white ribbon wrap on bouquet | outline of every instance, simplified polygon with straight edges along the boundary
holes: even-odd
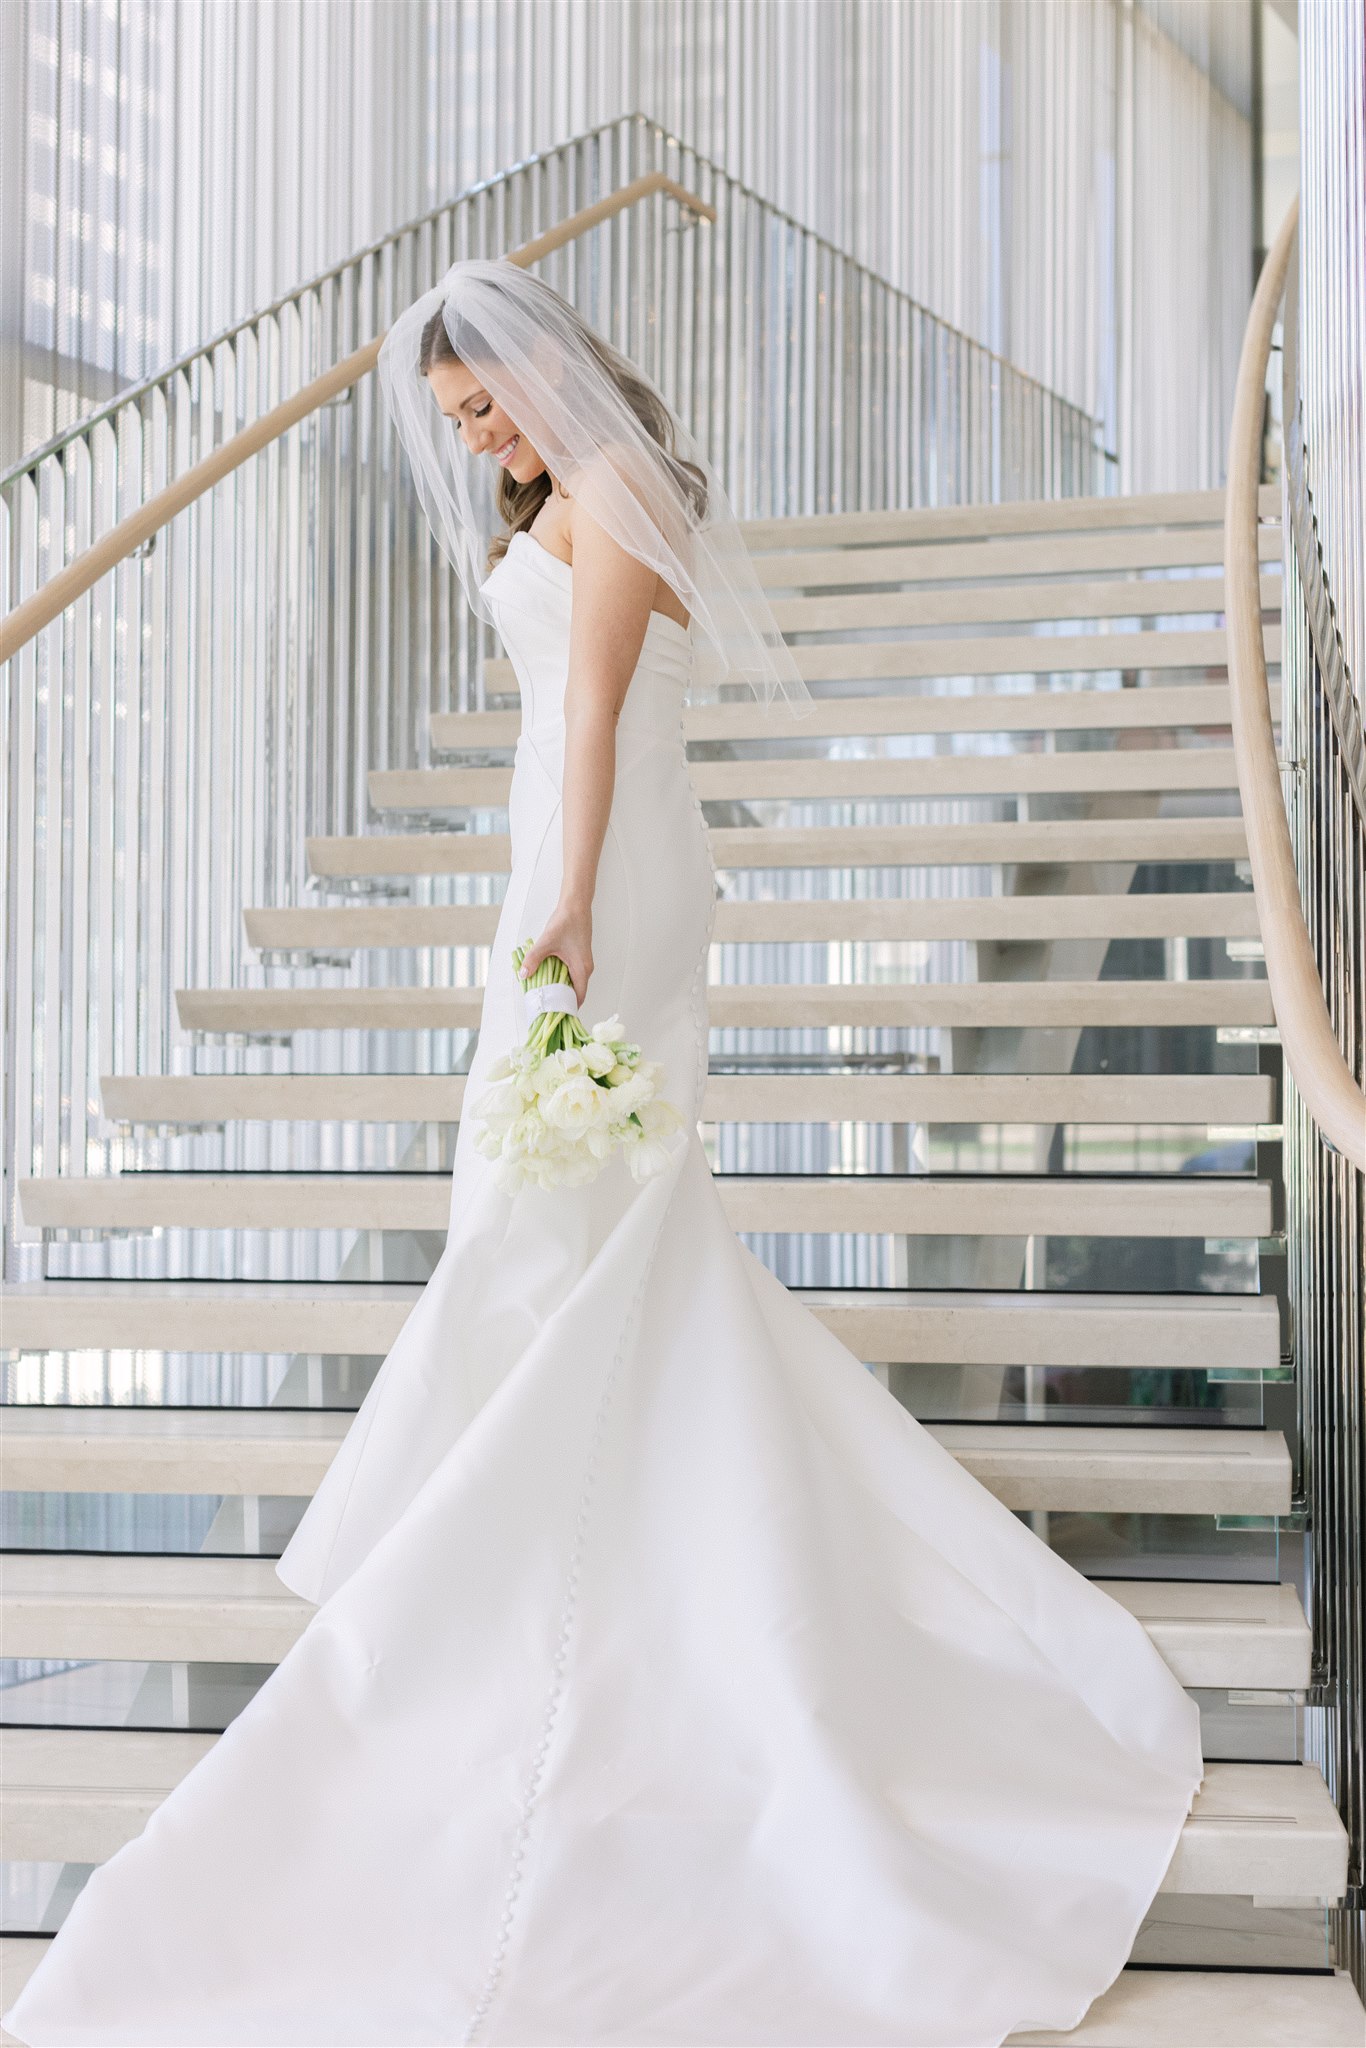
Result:
[[[524,1029],[535,1015],[550,1012],[567,1012],[577,1015],[580,1007],[571,983],[550,983],[529,987],[519,981]]]

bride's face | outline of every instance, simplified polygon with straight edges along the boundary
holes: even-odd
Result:
[[[427,379],[440,410],[452,420],[473,456],[480,457],[510,471],[519,482],[528,482],[545,472],[546,465],[534,447],[479,379],[477,374],[461,361],[447,358],[432,364]]]

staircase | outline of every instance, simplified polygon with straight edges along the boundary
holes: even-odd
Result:
[[[1348,1977],[1327,1961],[1321,1913],[1347,1886],[1347,1834],[1301,1736],[1312,1649],[1302,1599],[1293,1402],[1281,1360],[1277,1053],[1228,732],[1220,492],[751,522],[747,540],[818,704],[790,733],[748,702],[690,709],[686,733],[724,890],[714,932],[706,1135],[734,1227],[986,1487],[1137,1616],[1202,1710],[1209,1774],[1126,1972],[1070,2035],[1013,2035],[1016,2042],[1357,2045],[1366,2016]],[[2,1943],[7,2001],[81,1876],[136,1832],[308,1619],[271,1565],[411,1307],[444,1229],[461,1075],[419,1052],[428,1033],[470,1033],[509,849],[503,812],[517,723],[510,664],[488,662],[485,710],[432,720],[432,765],[371,775],[372,831],[308,842],[314,901],[244,905],[244,985],[179,991],[178,1017],[207,1072],[105,1075],[101,1109],[130,1136],[126,1171],[22,1182],[21,1217],[52,1241],[183,1232],[184,1280],[53,1278],[9,1291],[4,1342],[15,1356],[3,1424],[4,1486],[20,1495],[130,1495],[185,1506],[184,1554],[31,1546],[4,1558],[4,1655],[35,1661],[33,1677],[6,1692],[5,1856],[56,1870],[41,1924]],[[196,1131],[242,1121],[271,1136],[298,1122],[335,1127],[337,1171],[220,1171],[195,1166]],[[228,1230],[311,1247],[312,1279],[203,1278],[194,1234]],[[132,1354],[124,1399],[83,1393],[79,1353]],[[1278,662],[1280,529],[1267,524],[1263,587],[1266,659]],[[243,1356],[283,1362],[248,1406],[229,1363]],[[344,1071],[396,1032],[404,1055]],[[144,1354],[193,1358],[182,1376],[150,1369]],[[369,1170],[386,1126],[394,1170]]]

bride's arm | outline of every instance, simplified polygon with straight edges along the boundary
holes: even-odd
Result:
[[[565,960],[578,1001],[583,1003],[592,969],[592,902],[614,789],[616,723],[642,650],[657,573],[622,547],[577,504],[569,515],[573,560],[573,590],[568,673],[564,700],[565,736],[562,800],[563,882],[557,906],[522,963],[524,976],[552,952]]]

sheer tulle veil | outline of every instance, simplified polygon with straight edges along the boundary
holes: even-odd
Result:
[[[593,329],[563,296],[511,259],[466,258],[453,263],[438,283],[403,311],[385,335],[377,358],[381,387],[437,541],[460,575],[469,607],[479,617],[496,624],[482,589],[492,540],[508,531],[497,502],[500,473],[488,457],[471,457],[454,422],[443,414],[420,364],[422,332],[439,307],[453,349],[536,447],[554,479],[629,552],[656,570],[676,591],[692,617],[693,663],[688,695],[694,701],[716,700],[746,685],[761,702],[797,715],[810,708],[810,694],[775,619],[724,486],[699,444],[643,372]]]

